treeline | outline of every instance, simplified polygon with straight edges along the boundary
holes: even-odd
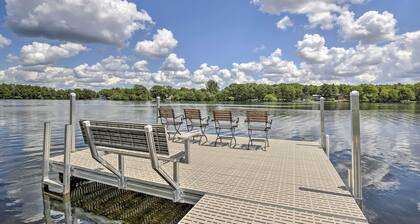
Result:
[[[69,99],[69,92],[75,92],[78,99],[93,99],[98,97],[97,92],[92,90],[86,89],[78,89],[68,90],[56,89],[45,87],[36,86],[30,85],[8,84],[0,84],[0,99]]]
[[[213,81],[208,81],[207,88],[201,89],[192,89],[184,88],[176,89],[169,86],[154,86],[149,90],[143,86],[137,85],[130,89],[122,88],[106,89],[99,91],[99,95],[111,100],[148,100],[153,99],[159,96],[163,99],[170,99],[173,101],[215,101],[224,102],[228,101],[247,102],[291,102],[309,100],[322,96],[329,100],[348,100],[351,91],[356,90],[360,92],[360,98],[362,102],[383,103],[392,103],[414,101],[420,101],[420,83],[413,84],[375,85],[367,84],[357,85],[359,86],[340,84],[342,85],[324,84],[320,86],[314,85],[290,84],[277,84],[273,85],[249,83],[250,84],[232,84],[220,91],[217,83]]]
[[[103,89],[97,92],[86,89],[62,90],[56,90],[51,88],[25,85],[4,84],[0,85],[0,99],[67,99],[69,92],[75,91],[79,99],[87,99],[100,98],[111,100],[138,101],[144,101],[153,99],[159,96],[163,99],[169,99],[173,101],[193,101],[224,102],[228,101],[247,102],[291,102],[309,100],[322,96],[329,100],[348,100],[351,91],[356,90],[360,92],[360,98],[362,102],[383,103],[390,103],[414,101],[420,101],[420,82],[416,84],[372,85],[373,84],[364,84],[355,86],[342,84],[338,85],[331,84],[315,85],[289,84],[277,84],[273,85],[249,83],[250,84],[233,84],[221,90],[216,82],[211,80],[207,83],[206,88],[200,89],[194,89],[184,88],[176,89],[169,86],[161,86],[157,85],[149,89],[141,85],[136,85],[132,88],[121,88]]]

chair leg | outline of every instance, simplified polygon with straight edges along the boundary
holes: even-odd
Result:
[[[248,143],[248,151],[250,149],[250,145],[252,145],[252,130],[250,130],[248,129],[249,142]]]
[[[269,144],[268,134],[268,131],[266,131],[266,135],[267,147],[271,146]]]
[[[217,134],[214,145],[216,148],[217,144],[217,140],[219,139],[220,133],[220,129],[216,127],[216,136]]]
[[[200,139],[200,143],[198,144],[201,144],[202,137],[206,138],[205,139],[205,142],[208,142],[208,139],[206,135],[205,134],[206,130],[206,126],[202,127],[200,127],[201,133]]]
[[[235,147],[237,143],[235,135],[235,129],[231,129],[232,137],[231,143],[233,141],[236,143],[233,145],[233,149]]]

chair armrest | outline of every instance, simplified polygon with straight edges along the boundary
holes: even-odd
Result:
[[[237,117],[235,121],[233,122],[237,124],[239,123],[239,117]]]
[[[267,123],[267,128],[271,128],[272,124],[272,119],[270,119]]]
[[[180,118],[181,121],[185,120],[184,119],[184,115],[179,115],[174,118],[176,119]]]
[[[206,120],[208,124],[210,120],[210,116],[208,116],[203,118],[200,120],[205,121]]]

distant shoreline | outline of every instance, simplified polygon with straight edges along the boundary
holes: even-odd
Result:
[[[21,100],[29,99],[50,100],[66,100],[71,92],[75,92],[78,100],[84,100],[99,99],[117,101],[152,101],[159,95],[163,101],[168,100],[174,102],[192,102],[215,103],[266,103],[266,104],[279,102],[284,103],[294,103],[318,101],[321,96],[325,98],[329,102],[347,102],[351,91],[356,90],[360,92],[360,98],[361,102],[375,103],[401,103],[420,102],[420,83],[412,84],[372,85],[373,84],[350,85],[343,84],[337,85],[332,84],[314,85],[306,85],[294,83],[288,84],[258,84],[254,83],[240,84],[232,84],[222,89],[220,89],[215,81],[211,80],[207,82],[206,88],[196,89],[181,88],[177,89],[169,86],[162,86],[156,85],[149,89],[141,85],[135,85],[131,88],[121,88],[103,89],[98,91],[89,89],[57,89],[45,87],[29,85],[11,84],[0,84],[0,99]]]

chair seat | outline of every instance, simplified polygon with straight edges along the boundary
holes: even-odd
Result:
[[[262,126],[250,126],[249,125],[248,130],[253,131],[266,131],[270,130],[270,127]]]
[[[188,126],[195,127],[205,127],[209,125],[209,124],[205,122],[201,122],[201,123],[198,121],[193,121],[189,124],[188,125]]]
[[[182,121],[167,121],[169,122],[165,122],[164,124],[169,125],[179,125],[183,123]]]
[[[236,124],[219,124],[215,127],[221,129],[231,129],[236,128],[239,126]]]

